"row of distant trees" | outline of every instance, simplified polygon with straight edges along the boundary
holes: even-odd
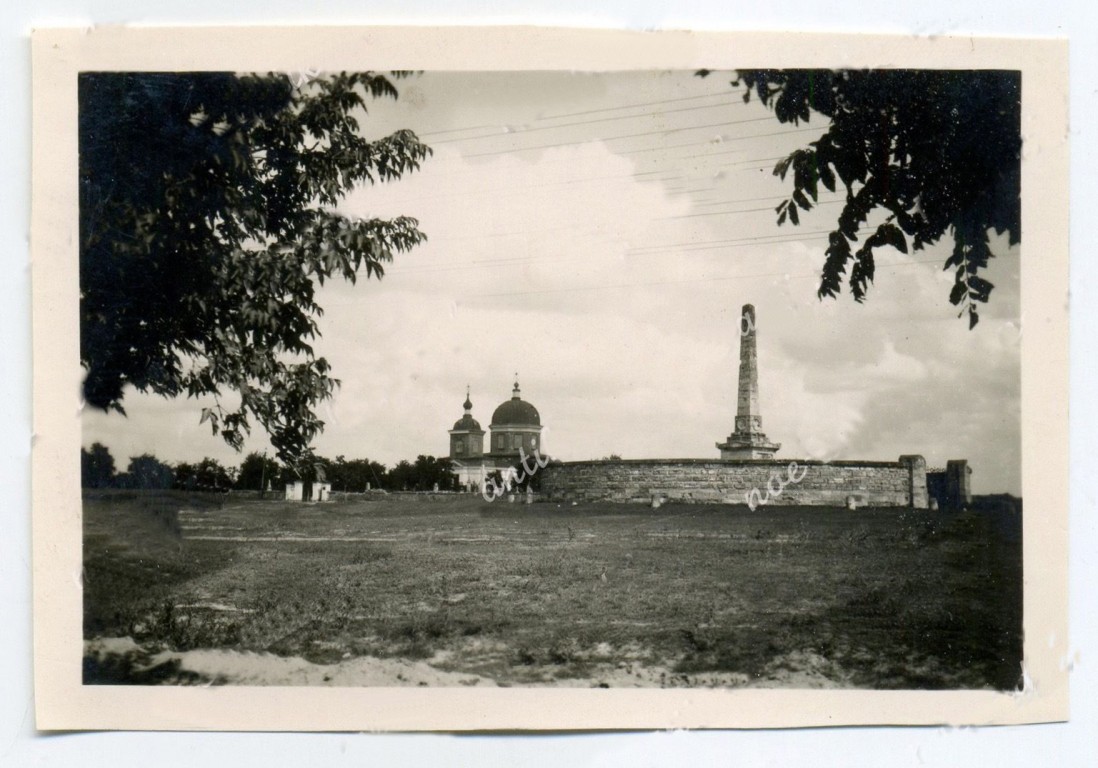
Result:
[[[296,479],[325,480],[331,483],[334,491],[361,492],[369,488],[391,490],[431,490],[436,487],[446,490],[457,489],[457,482],[450,459],[421,455],[413,461],[400,461],[391,468],[382,463],[365,459],[349,459],[341,455],[333,459],[317,457],[307,472],[310,476],[303,478],[271,457],[255,452],[248,454],[238,466],[226,466],[211,457],[195,463],[167,463],[150,454],[131,457],[125,471],[119,472],[114,458],[106,446],[96,443],[81,450],[82,485],[86,488],[172,489],[219,491],[280,489]]]

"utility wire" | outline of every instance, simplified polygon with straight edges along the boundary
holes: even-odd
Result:
[[[652,135],[663,135],[691,130],[699,130],[727,125],[727,121],[721,123],[666,130],[659,130],[620,136],[610,136],[576,141],[562,142],[525,147],[468,154],[462,156],[466,158],[483,157],[576,145],[593,141],[609,141],[629,139]],[[746,140],[793,134],[808,131],[820,131],[818,125],[813,127],[745,136],[734,137],[722,140],[721,144]],[[687,148],[707,145],[711,142],[692,142],[684,144],[644,148],[632,150],[619,150],[618,154],[630,154],[670,149]]]
[[[665,252],[670,249],[681,248],[693,250],[700,246],[713,247],[759,241],[774,238],[788,238],[801,239],[806,236],[827,235],[833,230],[807,230],[799,233],[787,232],[770,235],[751,236],[716,240],[679,242],[654,245],[635,249],[631,249],[630,253],[642,254],[646,252]],[[856,234],[863,234],[869,230],[861,230]]]
[[[669,174],[675,173],[674,169],[647,171],[591,177],[582,177],[522,186],[522,190],[581,184],[592,181],[608,181]],[[515,187],[495,187],[480,190],[443,193],[428,195],[397,198],[390,201],[393,205],[413,205],[421,201],[457,198],[467,199],[475,195],[514,192]],[[784,157],[772,157],[739,161],[734,163],[713,166],[707,170],[717,171],[745,164],[757,164],[782,159]],[[777,200],[786,199],[790,195],[778,195],[741,200],[726,200],[696,203],[700,205],[717,205],[759,200]],[[679,193],[692,193],[718,191],[717,187],[676,188],[670,190]],[[641,180],[648,181],[672,182],[687,179],[681,175],[670,175],[663,178]],[[459,178],[469,176],[479,176],[479,172],[471,172],[467,174],[456,174],[439,177]]]
[[[773,272],[742,275],[707,277],[613,285],[606,285],[584,286],[560,289],[549,289],[532,291],[478,294],[477,298],[516,296],[561,293],[595,290],[609,290],[679,284],[751,279],[769,277],[782,277],[794,278],[819,277],[819,272],[791,274],[784,272]],[[877,265],[878,269],[901,267],[917,264],[940,263],[940,259],[920,260],[893,264]]]
[[[533,185],[524,185],[521,189],[555,186],[564,186],[591,181],[606,181],[676,173],[677,169],[668,168],[658,170],[627,173],[596,177],[581,177]],[[738,166],[764,163],[784,159],[784,156],[753,159],[747,159],[725,164],[709,166],[705,171],[717,171],[734,168]],[[443,193],[436,195],[407,197],[394,199],[394,203],[405,204],[414,203],[421,200],[450,198],[455,197],[468,197],[471,192],[463,191],[454,193]],[[481,171],[474,170],[469,172],[441,174],[436,179],[457,179],[483,176]],[[513,192],[515,187],[497,187],[477,192]],[[656,181],[674,181],[686,178],[681,175],[673,175]],[[675,190],[693,192],[708,191],[707,187],[688,190]],[[700,161],[709,155],[697,157]]]
[[[465,199],[478,198],[497,193],[515,193],[516,187],[495,187],[486,189],[443,193],[394,199],[390,201],[394,206],[405,206],[414,205],[423,201],[458,198]],[[583,177],[543,183],[522,185],[520,191],[585,184],[589,182],[633,179],[643,176],[658,176],[672,171],[655,171],[592,177]],[[791,195],[776,195],[772,196],[694,203],[698,205],[724,205],[765,200],[787,200]],[[716,186],[709,187],[679,188],[669,186],[669,191],[679,194],[690,194],[722,191]],[[687,180],[684,176],[675,175],[652,179],[639,179],[643,181],[673,182]],[[720,169],[725,166],[715,166]]]
[[[628,250],[625,255],[643,257],[662,253],[730,248],[756,244],[763,245],[819,239],[823,236],[830,234],[830,230],[813,230],[800,233],[789,232],[770,235],[752,236],[722,240],[670,243]],[[492,259],[480,259],[453,265],[425,265],[386,271],[386,275],[425,272],[455,271],[501,265],[513,266],[523,262],[546,261],[545,256],[517,256]],[[590,261],[586,256],[576,259],[553,259],[553,264],[579,260]],[[550,231],[572,229],[572,227],[560,227]],[[857,234],[863,234],[869,230],[862,230]]]
[[[738,107],[744,106],[743,102],[735,99],[727,100],[727,95],[721,91],[708,94],[704,94],[625,105],[541,116],[540,120],[547,120],[590,115],[599,113],[641,108],[673,103],[719,97],[724,100],[714,105],[706,105],[696,108],[705,108],[721,106]],[[421,138],[471,130],[489,129],[496,126],[482,125],[455,128],[429,132],[421,135]],[[642,117],[645,115],[637,115],[631,117]]]
[[[721,205],[731,203],[739,203],[754,202],[768,200],[780,200],[787,199],[790,195],[775,195],[759,197],[731,200],[720,200],[709,202],[703,202],[695,203],[695,205],[702,205],[706,206],[713,205]],[[706,191],[715,191],[710,189],[700,189],[696,190],[686,190],[695,192]]]
[[[440,140],[431,143],[435,145],[492,138],[515,137],[541,131],[567,128],[604,122],[651,119],[654,115],[646,115],[642,114],[601,118],[553,125],[543,125],[513,130],[504,129],[481,135]],[[740,120],[726,121],[719,125],[734,125],[754,122],[773,121],[774,117],[769,116]],[[700,109],[711,109],[723,106],[719,104],[700,107],[692,107],[675,110],[669,110],[658,114],[662,115],[686,111],[696,111]],[[675,129],[670,128],[665,130],[686,130],[690,127]]]
[[[583,177],[534,185],[526,185],[522,189],[556,186],[566,186],[591,180],[597,181],[623,179],[674,173],[675,169],[670,168],[651,171],[646,171],[598,177]],[[754,165],[785,159],[785,155],[781,156],[742,160],[724,164],[707,167],[706,171],[717,171],[734,168],[743,165],[750,166],[739,170],[752,170]],[[465,191],[444,194],[398,198],[392,200],[393,204],[408,205],[424,200],[443,199],[458,197],[468,198],[470,193]],[[480,171],[473,170],[468,172],[440,174],[437,179],[456,179],[482,176]],[[477,192],[514,192],[514,187],[499,187]],[[681,175],[673,175],[656,181],[675,181],[685,178]],[[706,188],[684,190],[674,190],[681,192],[693,192],[710,191]],[[702,160],[711,155],[724,153],[708,153],[703,156],[699,155],[696,159]],[[721,201],[712,203],[699,203],[708,205],[743,201]],[[773,196],[759,199],[783,199],[788,196]]]
[[[518,191],[524,191],[530,189],[579,184],[596,181],[606,181],[617,180],[674,173],[673,169],[593,177],[582,177],[536,184],[523,184]],[[395,199],[391,201],[393,205],[408,205],[427,200],[458,198],[468,199],[474,196],[480,196],[493,193],[516,193],[516,187],[496,187],[486,189],[444,193],[433,195],[418,196]],[[681,176],[674,175],[654,181],[677,181],[685,178]],[[653,181],[650,179],[642,179],[642,181]]]
[[[674,103],[705,98],[721,97],[725,97],[725,92],[714,92],[714,93],[668,99],[629,105],[594,109],[590,110],[545,116],[545,119],[579,116],[602,112],[645,107],[669,103]],[[726,102],[731,106],[743,106],[743,102],[735,99]]]
[[[819,126],[783,131],[723,139],[718,143],[723,144],[745,140],[793,134],[808,131],[820,131]],[[633,150],[620,150],[618,154],[636,154],[661,150],[687,148],[707,145],[714,142],[695,142],[684,144],[652,147]],[[706,153],[706,155],[728,154],[739,150],[725,150]]]
[[[737,214],[741,213],[766,211],[775,209],[772,207],[763,207],[759,208],[740,209],[724,211],[714,211],[680,215],[660,217],[660,220],[666,220],[690,218]],[[838,199],[819,202],[815,202],[813,207],[830,204],[845,203],[845,199]]]

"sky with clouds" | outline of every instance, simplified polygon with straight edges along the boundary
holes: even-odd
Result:
[[[756,305],[763,428],[789,458],[894,460],[902,454],[921,453],[932,467],[956,457],[971,461],[975,492],[1021,492],[1019,250],[999,241],[987,276],[997,287],[973,331],[947,300],[952,277],[941,269],[951,244],[908,253],[879,249],[877,278],[865,303],[815,298],[826,239],[841,206],[838,196],[822,197],[819,209],[802,214],[800,226],[777,226],[773,209],[791,187],[772,174],[775,160],[820,135],[825,125],[819,117],[799,126],[782,125],[755,100],[744,104],[728,73],[699,78],[688,72],[588,73],[427,73],[399,81],[400,99],[373,102],[362,129],[372,138],[410,127],[435,151],[419,171],[388,185],[354,189],[341,206],[347,214],[370,217],[414,216],[430,239],[411,253],[398,256],[383,279],[326,285],[320,292],[322,338],[316,347],[332,364],[343,386],[320,410],[328,427],[315,445],[322,455],[394,462],[448,451],[447,429],[461,416],[466,384],[470,385],[474,416],[486,427],[518,371],[524,397],[541,411],[545,450],[560,459],[716,457],[735,415],[740,306]],[[84,444],[105,443],[123,470],[129,457],[148,452],[171,462],[212,457],[235,465],[241,458],[198,423],[198,403],[130,394],[125,399],[129,418],[84,411]],[[257,430],[244,452],[268,447]]]

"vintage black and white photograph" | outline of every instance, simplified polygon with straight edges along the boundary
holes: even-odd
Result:
[[[1065,47],[1054,43],[527,29],[62,30],[34,39],[34,653],[38,728],[520,731],[1046,722],[1067,717],[1066,178]]]
[[[83,639],[84,685],[194,685],[651,688],[1021,689],[1023,678],[1021,378],[1021,72],[1006,69],[699,69],[622,71],[83,71],[78,80]]]

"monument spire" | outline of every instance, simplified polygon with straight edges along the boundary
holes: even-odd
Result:
[[[763,431],[759,402],[756,338],[756,319],[754,306],[748,304],[743,306],[739,325],[740,345],[737,408],[733,432],[724,443],[717,443],[722,459],[761,459],[773,457],[780,447],[779,443],[770,443]]]

